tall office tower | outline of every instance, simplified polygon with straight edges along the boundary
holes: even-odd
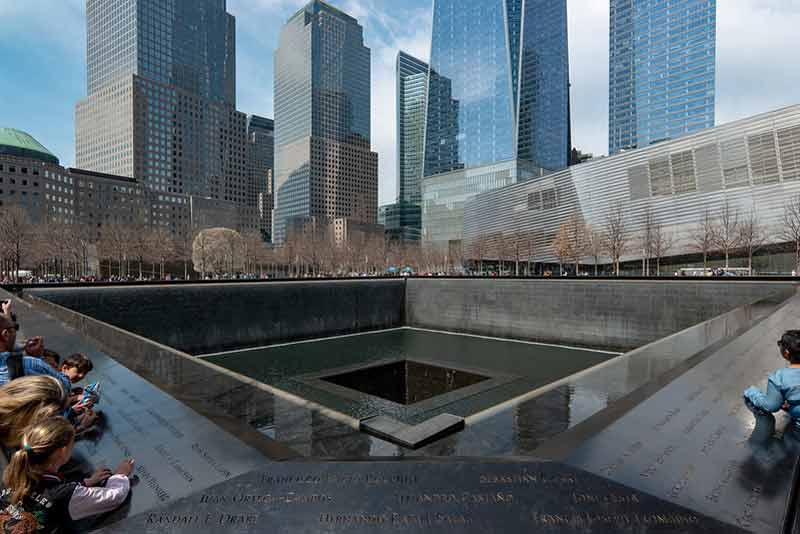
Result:
[[[397,146],[398,162],[397,166],[398,184],[398,202],[417,203],[421,201],[420,181],[422,176],[422,165],[424,149],[426,98],[429,64],[401,51],[397,55],[396,67],[397,97]]]
[[[76,164],[82,168],[135,178],[150,190],[158,192],[165,201],[171,201],[171,194],[193,195],[240,204],[246,204],[246,115],[235,111],[235,18],[226,12],[225,0],[87,0],[87,98],[76,104]],[[245,217],[240,221],[230,221],[230,225],[245,230],[256,229],[256,222]]]
[[[292,219],[312,219],[327,224],[337,219],[346,219],[354,222],[374,224],[377,218],[377,197],[378,155],[370,150],[370,50],[363,44],[363,30],[356,19],[319,0],[313,0],[289,19],[281,30],[278,49],[275,54],[275,208],[273,216],[273,242],[284,243],[287,226]]]
[[[714,126],[715,110],[716,0],[610,0],[609,81],[609,154],[615,154],[625,149],[645,147],[656,142],[681,136]]]
[[[538,167],[554,170],[566,167],[570,148],[569,131],[569,85],[566,0],[435,0],[424,163],[424,176],[431,176],[456,170],[485,166],[516,159],[526,161]]]
[[[253,115],[249,115],[247,122],[247,163],[248,179],[247,204],[249,209],[255,208],[260,232],[265,241],[270,241],[271,233],[273,202],[274,137],[274,120]]]

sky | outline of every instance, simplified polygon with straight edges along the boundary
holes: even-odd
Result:
[[[74,164],[74,104],[86,95],[85,0],[0,0],[0,126],[19,128],[30,133],[68,165]],[[795,54],[800,45],[800,0],[717,0],[717,125],[800,102],[800,73]],[[399,48],[427,61],[430,45],[432,0],[328,0],[332,4],[357,18],[365,29],[365,42],[372,50],[372,146],[379,154],[379,204],[393,203],[396,194],[395,59]],[[607,153],[608,89],[608,0],[568,0],[573,146],[598,155]],[[227,0],[228,11],[237,18],[237,108],[243,112],[273,117],[273,52],[277,45],[280,27],[304,2],[300,0]]]

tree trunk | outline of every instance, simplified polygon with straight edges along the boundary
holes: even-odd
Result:
[[[800,274],[800,240],[798,240],[797,242],[796,240],[795,255],[795,263],[796,267],[795,270],[796,274]]]

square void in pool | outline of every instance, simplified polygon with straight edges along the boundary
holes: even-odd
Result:
[[[488,377],[466,371],[409,360],[403,360],[369,367],[331,376],[321,377],[321,380],[404,405],[410,405],[469,386],[488,380]]]
[[[204,355],[205,360],[315,403],[357,419],[383,415],[414,425],[441,413],[467,417],[614,357],[616,353],[414,329],[402,328],[393,330],[291,343],[246,350]]]

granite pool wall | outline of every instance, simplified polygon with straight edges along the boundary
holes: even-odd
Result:
[[[187,353],[202,354],[307,339],[398,327],[403,325],[405,280],[390,280],[300,281],[294,282],[242,283],[54,288],[24,290],[26,293],[65,307]]]
[[[403,326],[622,351],[631,350],[770,295],[796,287],[793,282],[706,280],[601,280],[441,278],[321,281],[94,287],[25,289],[25,293],[70,309],[190,354],[202,354],[300,340],[399,327]]]
[[[795,288],[794,282],[706,280],[669,280],[491,279],[408,279],[406,287],[406,326],[481,335],[624,351],[631,350],[768,296]]]

